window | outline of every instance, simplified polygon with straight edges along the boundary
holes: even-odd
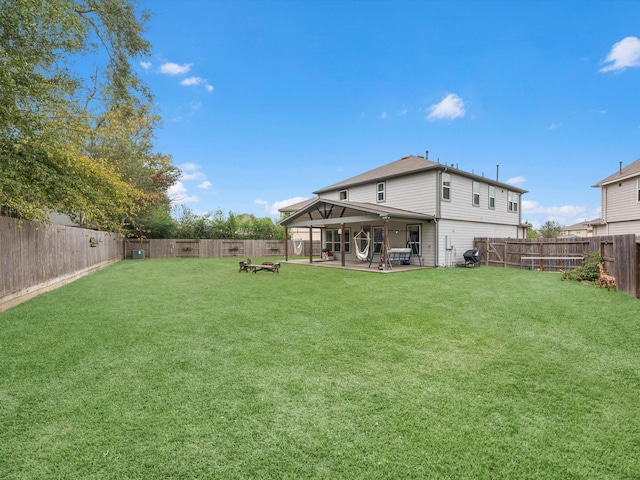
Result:
[[[442,176],[442,199],[446,200],[450,200],[451,181],[451,177],[449,173],[443,173]]]
[[[480,182],[474,181],[473,182],[473,193],[472,202],[473,206],[480,206]]]
[[[495,207],[495,187],[493,186],[489,186],[489,195],[488,204],[490,209],[494,209]]]
[[[518,195],[514,192],[508,192],[508,211],[511,212],[517,212],[518,210]]]
[[[420,225],[407,225],[407,247],[411,249],[411,253],[416,255],[420,255]]]
[[[341,252],[341,229],[325,229],[325,241],[324,248],[328,249],[333,252]],[[350,229],[345,229],[345,253],[350,253]]]
[[[348,191],[346,190],[341,190],[339,193],[339,200],[348,200]]]
[[[386,183],[382,182],[377,184],[377,202],[384,202],[385,200],[385,184]]]

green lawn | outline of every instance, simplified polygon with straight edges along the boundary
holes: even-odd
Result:
[[[561,282],[559,274],[484,267],[439,269],[383,274],[284,264],[280,273],[239,274],[235,259],[125,261],[0,314],[0,478],[139,479],[157,478],[392,479],[636,479],[640,477],[640,301],[624,294],[574,282]]]

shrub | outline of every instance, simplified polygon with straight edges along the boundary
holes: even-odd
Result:
[[[583,266],[572,270],[563,272],[562,276],[562,280],[594,281],[598,279],[600,275],[598,265],[601,261],[600,253],[586,253],[582,255],[584,259]]]

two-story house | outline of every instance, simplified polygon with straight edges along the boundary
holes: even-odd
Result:
[[[521,219],[521,198],[526,191],[504,183],[460,170],[451,166],[434,162],[420,156],[409,156],[313,192],[317,197],[286,209],[288,216],[278,222],[286,228],[305,228],[322,230],[322,246],[343,262],[363,260],[362,253],[368,251],[369,258],[373,255],[379,255],[386,249],[411,248],[411,263],[427,266],[450,266],[462,260],[464,252],[473,248],[473,237],[500,237],[525,238],[527,229]],[[365,244],[367,237],[372,244],[368,250]]]
[[[627,234],[640,235],[640,159],[623,168],[621,161],[618,171],[592,186],[601,189],[601,207],[602,217],[586,223],[593,227],[595,236]]]
[[[574,238],[589,237],[593,236],[593,227],[589,226],[587,221],[571,225],[562,227],[562,232],[561,237],[566,238]]]

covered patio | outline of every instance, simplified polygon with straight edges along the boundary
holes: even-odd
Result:
[[[372,262],[371,266],[369,266],[369,261],[361,261],[345,260],[344,264],[340,261],[330,261],[314,258],[312,262],[307,259],[292,259],[285,262],[291,264],[301,264],[314,267],[325,268],[335,268],[347,270],[362,271],[385,273],[402,272],[432,268],[424,266],[411,264],[407,265],[401,264],[394,264],[385,268],[379,269],[380,262]]]
[[[419,213],[376,204],[325,199],[319,196],[279,222],[285,229],[285,238],[289,238],[290,229],[309,228],[309,239],[314,229],[321,229],[323,258],[317,259],[310,250],[308,260],[292,260],[296,263],[304,262],[315,265],[373,271],[403,271],[425,267],[423,255],[425,237],[432,237],[435,230],[434,217]],[[285,242],[285,261],[289,261],[288,242]],[[406,257],[397,258],[398,251],[406,252]],[[327,260],[333,256],[334,260]]]

